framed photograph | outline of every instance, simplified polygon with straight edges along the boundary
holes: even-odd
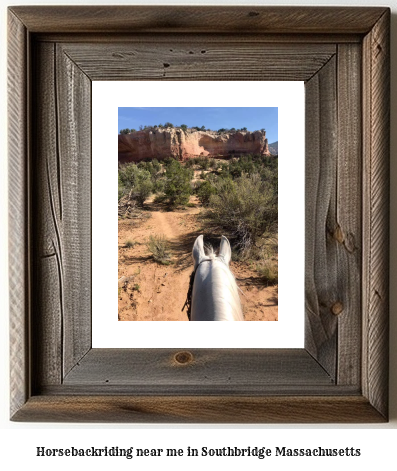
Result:
[[[93,123],[92,180],[92,346],[106,348],[171,348],[183,340],[191,348],[262,348],[302,348],[304,344],[304,312],[295,310],[296,303],[304,304],[304,85],[301,81],[256,81],[250,83],[250,95],[245,94],[247,85],[245,81],[148,81],[130,82],[99,81],[93,83],[92,94]],[[195,241],[203,234],[205,243],[211,242],[214,251],[219,248],[222,235],[227,236],[233,252],[226,276],[231,272],[237,283],[231,277],[216,290],[211,289],[205,298],[216,307],[197,311],[185,306],[193,269],[192,251]],[[209,330],[206,323],[168,321],[187,321],[193,319],[243,319],[250,322],[212,325]],[[293,157],[279,162],[275,151],[279,136],[282,141],[282,153]],[[224,266],[215,261],[207,266],[217,267],[223,275]],[[109,165],[109,156],[119,154],[119,161]],[[234,96],[231,108],[229,96]],[[227,299],[237,299],[231,305]],[[198,290],[197,299],[203,299]]]
[[[8,9],[8,84],[10,220],[10,270],[11,420],[29,422],[262,423],[372,423],[388,421],[389,122],[389,8],[377,7],[174,7],[97,6],[19,7]],[[121,322],[117,320],[117,268],[109,283],[100,284],[102,268],[94,244],[103,225],[114,227],[103,212],[103,220],[97,218],[97,148],[101,148],[100,122],[110,122],[104,103],[108,100],[113,108],[124,106],[273,106],[262,103],[267,85],[280,82],[303,86],[304,108],[295,143],[294,127],[288,126],[280,143],[280,160],[292,164],[279,179],[280,185],[293,175],[293,158],[304,148],[302,171],[294,176],[305,192],[302,214],[292,209],[296,199],[294,183],[286,193],[285,229],[279,228],[280,235],[288,233],[290,247],[303,254],[303,263],[280,265],[279,320],[260,325],[282,324],[281,303],[288,299],[284,312],[293,319],[302,318],[302,346],[275,345],[245,329],[257,323],[156,322],[149,325],[185,326],[191,335],[177,335],[171,343],[151,342],[151,326],[142,334],[137,326],[146,322]],[[129,344],[97,346],[93,339],[96,316],[115,317],[115,325],[130,325]],[[187,97],[183,104],[151,102],[149,95],[171,88]],[[129,85],[137,97],[121,105],[111,87],[102,96],[96,91],[111,81],[116,89]],[[218,343],[216,339],[224,337],[232,324],[246,334],[247,343]],[[117,170],[117,118],[111,131],[116,145],[103,166],[112,174]],[[282,271],[299,271],[303,283],[291,279],[281,284]],[[109,293],[116,293],[116,315],[103,301]],[[212,335],[212,343],[200,342],[199,336]],[[216,103],[208,105],[212,83]],[[102,243],[103,254],[116,250]],[[193,98],[203,93],[199,105]],[[288,104],[280,115],[288,115]]]

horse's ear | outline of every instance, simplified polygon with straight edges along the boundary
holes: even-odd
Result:
[[[193,257],[194,265],[194,269],[195,271],[200,262],[203,257],[205,257],[203,235],[199,235],[201,236],[198,236],[194,244],[192,253]]]
[[[229,241],[226,237],[222,235],[220,246],[219,255],[219,257],[222,257],[227,265],[229,265],[231,258],[232,253],[231,251],[231,247]]]

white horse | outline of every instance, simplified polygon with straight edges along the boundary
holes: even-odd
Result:
[[[200,235],[196,240],[193,247],[194,275],[191,310],[191,321],[244,321],[237,285],[234,277],[229,268],[229,264],[231,259],[231,249],[230,244],[227,238],[222,235],[219,253],[217,257],[211,247],[206,255],[204,248],[203,235]]]

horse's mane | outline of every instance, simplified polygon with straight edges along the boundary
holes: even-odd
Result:
[[[214,250],[212,245],[208,243],[207,243],[205,244],[204,245],[204,249],[205,255],[211,259],[213,259],[217,257],[216,253]]]
[[[213,248],[213,247],[210,243],[206,243],[205,245],[204,243],[204,248],[205,254],[209,259],[214,260],[212,259],[217,259],[223,262],[224,262],[223,256],[221,256],[219,257]],[[236,286],[237,290],[243,294],[244,294],[238,285],[236,283]],[[229,268],[230,274],[232,276],[234,280],[235,278],[234,273],[230,271],[230,269]]]

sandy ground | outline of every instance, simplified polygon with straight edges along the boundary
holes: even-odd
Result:
[[[119,309],[118,316],[120,321],[187,321],[186,310],[182,312],[188,289],[190,275],[193,269],[191,252],[196,237],[202,233],[197,217],[201,208],[194,196],[190,200],[196,206],[170,212],[163,205],[153,203],[152,199],[145,203],[145,214],[150,213],[151,217],[139,219],[119,220]],[[266,287],[246,263],[232,261],[230,267],[242,292],[241,299],[245,320],[250,321],[276,321],[278,317],[278,309],[277,286]],[[172,264],[162,265],[154,261],[145,243],[151,234],[162,234],[168,239],[172,255]],[[126,241],[132,241],[133,247],[125,247]]]

